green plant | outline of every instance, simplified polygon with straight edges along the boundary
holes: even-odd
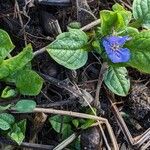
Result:
[[[33,54],[32,47],[30,44],[25,47],[22,52],[21,52],[17,55],[13,57],[6,59],[10,54],[10,52],[14,49],[14,45],[13,45],[11,40],[9,36],[4,30],[0,29],[0,50],[1,48],[0,55],[0,80],[2,81],[14,83],[16,85],[17,89],[21,94],[25,95],[29,95],[33,96],[39,94],[40,91],[42,87],[43,81],[43,79],[34,71],[31,68],[30,62],[33,58]]]
[[[16,123],[15,120],[15,119],[11,114],[5,113],[1,113],[0,116],[0,132],[3,132],[1,133],[9,137],[20,145],[24,139],[25,138],[26,124],[26,120],[22,120],[22,121]]]
[[[92,51],[99,54],[101,57],[102,61],[107,63],[108,68],[104,75],[104,82],[109,89],[114,93],[121,96],[125,96],[128,94],[130,87],[130,81],[126,67],[131,67],[136,69],[143,73],[150,73],[150,29],[150,0],[134,0],[133,5],[133,13],[127,10],[117,3],[112,7],[112,11],[108,10],[102,10],[100,13],[100,20],[101,22],[99,26],[95,31],[93,37],[90,39],[86,33],[79,29],[78,30],[79,25],[76,26],[76,29],[72,29],[72,25],[68,28],[68,32],[61,33],[56,39],[46,47],[46,50],[49,54],[56,62],[65,67],[72,70],[78,69],[85,65],[88,59],[88,52]],[[32,50],[31,44],[29,44],[17,55],[11,58],[10,52],[15,48],[8,34],[4,30],[0,29],[0,81],[16,85],[16,89],[10,86],[4,88],[1,97],[4,98],[9,98],[15,96],[18,92],[23,95],[35,96],[39,94],[43,84],[43,80],[36,72],[32,70],[31,62],[35,55]],[[0,129],[7,132],[8,135],[19,144],[22,142],[25,136],[25,130],[26,122],[25,120],[18,123],[15,123],[13,115],[2,113],[0,115]],[[62,134],[63,138],[64,138],[73,132],[72,125],[75,127],[84,129],[90,126],[93,122],[93,120],[80,120],[75,119],[73,120],[69,117],[64,117],[64,123],[61,128],[61,116],[55,116],[48,119],[55,131]],[[32,112],[36,106],[36,102],[29,100],[19,101],[14,107],[10,104],[6,106],[0,106],[0,111],[2,112],[11,108],[21,112]]]
[[[69,32],[63,33],[58,36],[56,40],[49,45],[46,48],[51,57],[57,62],[67,68],[72,69],[77,69],[85,65],[88,57],[88,51],[94,51],[100,54],[100,55],[103,60],[103,62],[107,62],[108,68],[104,76],[104,81],[108,88],[113,92],[118,95],[122,96],[126,96],[130,88],[130,81],[126,67],[131,67],[135,68],[144,73],[150,73],[150,66],[149,68],[150,60],[150,29],[149,31],[150,25],[149,18],[150,6],[149,8],[150,2],[148,1],[134,0],[133,5],[133,18],[131,12],[126,10],[120,5],[116,4],[112,7],[112,11],[106,10],[101,10],[100,15],[101,24],[98,28],[95,35],[91,38],[96,39],[90,43],[88,41],[88,36],[82,31],[78,29],[70,29],[69,27]],[[135,27],[143,27],[143,30],[139,30]],[[93,49],[89,49],[89,44],[93,45]]]

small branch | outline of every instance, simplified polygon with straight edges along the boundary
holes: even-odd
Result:
[[[40,54],[41,54],[46,51],[46,47],[44,47],[38,50],[33,53],[34,57]]]
[[[99,23],[100,25],[100,19],[96,20],[87,25],[86,25],[80,29],[83,31],[86,31],[98,25]],[[34,57],[46,51],[47,46],[45,47],[44,47],[38,50],[33,53]],[[60,32],[61,34],[61,30],[60,28]],[[58,27],[58,29],[59,29],[59,28]]]
[[[53,150],[62,150],[76,139],[78,135],[75,133],[74,133],[71,135],[66,139],[56,146]]]
[[[23,143],[19,146],[17,143],[7,139],[1,136],[0,137],[0,143],[4,144],[11,145],[18,147],[31,148],[37,150],[37,149],[44,150],[53,150],[54,146],[50,145],[36,144],[24,142],[21,142]]]
[[[86,25],[81,28],[82,31],[87,31],[96,26],[100,24],[100,19],[99,19],[97,20],[96,20]]]
[[[109,102],[110,100],[112,110],[114,115],[115,116],[117,121],[118,121],[119,126],[121,129],[128,143],[132,146],[138,147],[138,148],[145,142],[150,139],[150,128],[149,128],[142,134],[137,137],[135,137],[133,138],[128,128],[121,115],[116,105],[114,105],[116,104],[111,101],[114,101],[115,103],[115,100],[112,94],[107,90],[106,92],[108,96]]]
[[[60,110],[48,108],[49,109],[41,108],[36,108],[35,107],[34,112],[41,112],[49,114],[53,114],[64,115],[75,117],[81,118],[88,119],[98,120],[102,122],[100,123],[106,123],[106,119],[104,118],[92,115],[81,113],[69,111]]]
[[[41,112],[49,114],[53,114],[64,115],[75,117],[87,119],[91,119],[99,121],[99,123],[104,123],[106,125],[108,132],[110,136],[110,138],[114,147],[114,150],[118,150],[119,148],[118,149],[118,144],[117,144],[115,136],[113,131],[107,119],[100,117],[92,115],[81,113],[69,111],[58,110],[54,109],[49,109],[39,108],[35,108],[33,112]]]
[[[107,64],[108,63],[104,62],[101,67],[101,69],[99,75],[98,81],[97,85],[95,98],[94,102],[94,106],[98,109],[100,106],[100,104],[99,95],[103,80],[104,74],[106,72],[107,68]]]

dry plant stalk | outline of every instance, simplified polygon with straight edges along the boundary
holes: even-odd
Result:
[[[114,147],[114,150],[118,150],[119,149],[117,144],[116,141],[115,136],[111,127],[107,119],[100,117],[92,115],[81,113],[69,111],[60,110],[54,109],[52,109],[48,108],[50,109],[39,108],[35,108],[33,112],[42,112],[48,114],[52,114],[65,115],[74,117],[88,119],[92,119],[97,121],[101,124],[105,124],[108,130],[108,132],[110,136],[112,143]]]

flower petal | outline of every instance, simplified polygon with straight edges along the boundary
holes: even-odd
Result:
[[[108,56],[113,63],[119,63],[124,62],[128,62],[130,58],[131,54],[130,55],[130,50],[126,48],[121,48],[121,49],[112,53],[110,53],[108,54],[107,52]]]
[[[106,39],[108,38],[104,38],[102,41],[103,47],[104,45],[105,50],[111,48],[110,42]]]
[[[124,45],[126,41],[130,40],[131,38],[127,36],[109,36],[103,39],[109,43],[109,45],[118,44],[119,46],[123,46]]]
[[[131,38],[127,36],[122,36],[124,37],[119,36],[121,37],[118,37],[118,43],[121,47],[122,46],[126,43],[124,42],[131,40]]]

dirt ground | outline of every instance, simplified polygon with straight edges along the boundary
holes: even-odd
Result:
[[[52,3],[49,5],[31,1],[33,0],[0,0],[0,28],[5,30],[9,33],[14,44],[16,46],[12,53],[14,55],[21,51],[24,46],[28,43],[32,44],[34,51],[36,51],[47,45],[55,39],[57,35],[61,32],[67,31],[68,24],[75,21],[81,22],[82,27],[90,23],[99,18],[99,11],[105,9],[111,9],[111,6],[117,2],[126,7],[126,9],[131,9],[132,0],[127,0],[123,1],[117,0],[87,0],[87,3],[79,0],[78,7],[77,9],[77,1],[70,2],[68,3],[64,0],[60,3]],[[143,139],[139,143],[134,145],[132,142],[138,141],[142,137],[141,135],[147,130],[149,130],[150,124],[150,75],[143,74],[134,69],[128,68],[129,74],[131,80],[132,88],[129,95],[123,98],[118,96],[113,97],[115,102],[110,101],[111,97],[103,84],[100,89],[99,99],[100,104],[97,108],[98,115],[108,120],[113,130],[118,143],[119,149],[123,150],[138,149],[144,149],[145,143],[142,143]],[[81,106],[80,96],[75,96],[71,93],[75,91],[70,91],[63,87],[68,87],[76,91],[76,87],[87,92],[86,94],[90,93],[91,96],[95,98],[98,86],[101,67],[99,60],[99,55],[92,52],[89,55],[88,61],[84,67],[75,71],[68,70],[60,65],[50,58],[46,52],[36,56],[32,62],[33,69],[38,72],[42,73],[53,78],[57,82],[47,81],[45,82],[41,92],[39,95],[33,98],[40,108],[54,108],[58,110],[63,110],[84,113],[85,107]],[[51,126],[48,120],[48,116],[44,116],[44,114],[38,113],[33,114],[14,114],[19,119],[28,118],[26,137],[20,147],[14,147],[10,146],[11,149],[52,149],[63,141],[61,134],[54,131]],[[75,128],[73,130],[80,138],[80,142],[77,146],[68,143],[65,149],[78,150],[96,150],[100,149],[104,150],[109,148],[105,145],[109,145],[113,150],[113,145],[108,131],[105,124],[101,124],[102,129],[101,131],[98,125],[84,130]],[[2,136],[0,140],[7,144],[14,145],[15,143],[6,139],[4,140]],[[0,100],[0,104],[9,103],[14,103],[14,100],[7,101]],[[2,88],[6,85],[0,82],[0,87]],[[23,96],[18,96],[15,100],[16,101]],[[108,142],[107,144],[104,139],[104,135]],[[131,133],[132,138],[126,139],[128,138]],[[62,86],[56,84],[61,82]],[[83,10],[79,11],[79,8],[83,8]],[[94,102],[90,104],[94,107]],[[123,124],[119,122],[123,119]],[[90,35],[90,29],[88,32]]]

